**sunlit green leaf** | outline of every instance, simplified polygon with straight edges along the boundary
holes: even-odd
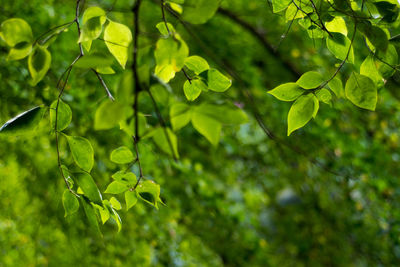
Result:
[[[110,183],[105,191],[105,193],[112,194],[119,194],[124,192],[129,189],[126,183],[125,183],[118,181],[112,181],[114,182]]]
[[[85,171],[90,172],[93,166],[94,162],[94,152],[92,146],[88,140],[82,137],[76,136],[67,136],[68,143],[73,157],[75,162],[81,169]]]
[[[173,130],[176,131],[182,128],[188,124],[190,122],[191,118],[191,114],[190,107],[187,105],[183,103],[177,103],[172,106],[171,105],[170,114],[171,122]]]
[[[111,21],[110,20],[105,29],[104,34],[104,40],[107,47],[110,52],[117,60],[124,70],[125,66],[128,59],[128,47],[132,41],[132,35],[130,29],[126,26],[122,24]]]
[[[137,198],[136,192],[128,190],[128,191],[125,192],[125,196],[126,208],[128,210],[134,206],[137,202],[138,199]]]
[[[217,70],[215,69],[210,69],[207,74],[208,88],[213,91],[218,92],[223,92],[225,91],[231,86],[232,82],[231,80],[222,74]]]
[[[193,79],[195,80],[187,81],[184,84],[184,93],[186,97],[189,101],[193,101],[198,98],[198,97],[201,93],[203,91],[207,90],[207,85],[199,79]]]
[[[141,182],[136,189],[136,190],[138,194],[139,198],[152,205],[158,208],[158,202],[160,202],[160,186],[154,182],[149,180],[147,180]]]
[[[184,4],[183,14],[182,15],[183,19],[193,24],[201,24],[206,22],[212,17],[213,17],[219,6],[220,2],[220,0],[186,0]]]
[[[134,159],[134,157],[130,149],[124,146],[122,146],[112,151],[110,158],[112,162],[120,164],[124,164],[132,162]]]
[[[326,40],[327,46],[328,48],[335,57],[341,60],[345,60],[347,57],[347,59],[350,63],[354,63],[354,55],[353,46],[351,46],[351,42],[349,38],[348,38],[342,34],[338,33],[331,33],[332,37],[329,36]]]
[[[65,189],[62,198],[62,202],[64,207],[65,213],[65,217],[74,213],[78,211],[79,207],[79,202],[75,195],[74,195],[67,189]]]
[[[5,41],[7,45],[11,47],[15,47],[17,44],[24,43],[31,43],[33,38],[32,31],[30,26],[25,20],[18,18],[12,18],[3,22],[0,26],[0,37]]]
[[[190,56],[185,59],[185,66],[191,70],[197,75],[210,68],[207,61],[201,57],[199,56]]]
[[[28,68],[31,75],[32,79],[30,83],[34,86],[42,80],[46,74],[50,67],[51,63],[51,55],[49,51],[44,47],[40,46],[36,46],[35,50],[31,53],[28,59]]]
[[[87,173],[83,172],[75,174],[76,180],[79,186],[84,193],[85,196],[91,201],[97,204],[101,205],[102,201],[102,197],[100,192],[98,188],[91,175]]]
[[[359,107],[370,110],[374,111],[376,106],[377,100],[377,88],[373,81],[369,78],[363,75],[353,72],[346,84],[345,90],[346,96],[352,103]]]
[[[317,72],[313,71],[310,71],[305,73],[297,80],[296,84],[305,89],[312,89],[316,88],[324,82],[324,80],[321,74]]]
[[[288,116],[288,136],[294,131],[302,127],[307,124],[310,119],[316,114],[315,110],[318,110],[318,107],[316,106],[315,99],[316,97],[312,94],[306,94],[308,95],[303,95],[298,98],[292,105],[289,111]]]
[[[64,103],[61,99],[59,102],[58,108],[57,121],[57,131],[61,131],[68,127],[72,119],[72,112],[68,104]],[[57,100],[51,104],[50,109],[50,116],[51,124],[53,129],[55,128],[56,116],[56,114]]]

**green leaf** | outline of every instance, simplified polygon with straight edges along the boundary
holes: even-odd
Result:
[[[96,206],[96,208],[98,208],[100,214],[101,220],[103,224],[109,220],[110,216],[110,212],[108,208],[106,206]],[[103,204],[104,205],[105,205],[104,203],[109,203],[108,200],[103,200]]]
[[[91,203],[85,199],[83,198],[79,198],[81,199],[81,203],[84,208],[84,210],[90,226],[91,226],[94,233],[100,236],[101,237],[102,235],[99,226],[95,210]]]
[[[187,80],[184,84],[184,93],[186,97],[189,101],[193,101],[198,98],[198,97],[201,93],[203,91],[207,90],[207,85],[203,83],[203,81],[199,79],[194,79],[190,81]]]
[[[112,207],[113,208],[117,210],[120,210],[122,207],[120,203],[115,197],[111,197],[109,203],[110,201],[110,203]]]
[[[376,106],[377,100],[377,89],[373,81],[369,78],[363,75],[353,72],[346,84],[345,91],[346,97],[355,105],[362,108],[374,111]]]
[[[292,101],[296,100],[299,96],[303,94],[305,91],[299,87],[296,83],[287,83],[280,85],[267,92],[277,98],[278,100],[285,101]]]
[[[104,102],[97,108],[95,115],[94,126],[95,131],[96,130],[107,130],[119,126],[119,122],[125,118],[126,117],[125,108],[122,104],[117,101],[110,101],[108,100]]]
[[[137,192],[140,199],[152,205],[158,209],[158,202],[161,202],[160,197],[160,186],[154,182],[149,180],[147,180],[141,182],[136,189]]]
[[[198,75],[204,71],[208,70],[210,68],[207,61],[201,57],[194,55],[196,56],[191,56],[186,58],[184,63],[187,68],[191,70],[197,75]]]
[[[220,2],[220,0],[186,0],[185,3],[183,13],[182,15],[183,19],[193,24],[202,24],[206,22],[213,17],[219,6]]]
[[[361,74],[368,77],[374,81],[377,84],[383,83],[383,79],[376,67],[374,59],[372,55],[369,55],[360,66],[360,74]]]
[[[114,181],[110,183],[105,191],[105,193],[112,194],[119,194],[124,192],[129,189],[127,184],[119,181]]]
[[[208,116],[225,125],[239,125],[248,122],[248,118],[245,112],[233,105],[232,106],[224,105],[216,105],[204,103],[194,108],[195,112],[200,113],[206,116]]]
[[[305,89],[312,89],[316,88],[321,85],[324,81],[324,80],[321,74],[317,72],[313,71],[310,71],[305,73],[297,80],[296,84]]]
[[[31,43],[33,39],[32,31],[30,26],[25,20],[18,18],[12,18],[2,22],[2,23],[0,27],[0,37],[5,41],[8,46],[13,47],[21,43]]]
[[[75,176],[78,184],[81,189],[84,193],[85,196],[91,201],[97,204],[101,205],[102,201],[102,197],[100,192],[91,175],[87,173],[83,172],[79,173],[78,172]]]
[[[325,24],[326,28],[329,32],[335,32],[340,33],[346,36],[347,36],[348,32],[346,24],[343,18],[338,16],[335,16],[333,19]]]
[[[163,129],[165,128],[159,127],[153,132],[152,137],[157,146],[164,152],[168,154],[169,155],[176,157],[174,158],[179,158],[178,147],[177,138],[174,132],[169,128]]]
[[[344,95],[343,85],[341,80],[337,77],[334,77],[328,84],[329,88],[333,91],[338,98],[343,97]]]
[[[7,60],[11,61],[12,60],[19,60],[24,58],[29,55],[32,51],[32,47],[31,43],[25,42],[24,42],[16,45],[15,47],[11,48],[7,57]]]
[[[132,162],[134,159],[134,157],[130,149],[124,146],[122,146],[112,151],[110,158],[111,161],[118,164],[126,164]]]
[[[75,195],[74,195],[67,189],[65,189],[62,198],[62,202],[64,207],[65,213],[65,217],[74,213],[78,211],[79,207],[79,202]]]
[[[172,105],[170,109],[170,115],[172,127],[174,131],[176,131],[182,128],[188,124],[190,122],[191,118],[191,111],[190,106],[187,105],[183,103],[177,103],[173,105]]]
[[[113,179],[120,182],[125,183],[126,183],[129,185],[134,185],[136,182],[136,175],[133,173],[131,172],[119,171],[112,175],[112,177]]]
[[[76,136],[66,136],[73,157],[75,162],[79,167],[85,171],[90,172],[94,164],[94,152],[92,146],[88,140],[82,137]]]
[[[397,66],[398,62],[398,55],[396,49],[393,45],[389,45],[387,50],[385,51],[378,51],[376,60],[375,60],[378,70],[384,79],[388,79],[390,77],[395,73],[395,68],[394,70],[393,66]]]
[[[215,146],[218,144],[222,127],[222,124],[214,118],[201,112],[201,111],[197,108],[193,110],[192,115],[192,123],[194,128],[208,140],[212,144]]]
[[[288,116],[288,136],[294,131],[302,127],[307,124],[310,119],[316,114],[315,110],[319,111],[315,101],[316,97],[312,94],[306,94],[308,95],[303,95],[298,98],[292,105],[289,111]]]
[[[88,7],[90,8],[86,9],[83,15],[83,23],[80,37],[78,41],[79,42],[86,42],[91,41],[97,39],[100,35],[102,31],[102,27],[106,20],[106,12],[102,9],[98,7]]]
[[[13,118],[9,120],[0,127],[0,134],[15,135],[28,134],[32,132],[38,126],[39,122],[42,117],[44,109],[40,106],[37,106],[20,114]]]
[[[67,128],[70,123],[72,119],[72,112],[68,104],[64,103],[61,99],[59,102],[58,108],[57,123],[57,131],[62,131],[66,128]],[[53,129],[55,129],[56,115],[57,100],[51,104],[50,109],[50,117],[52,128]]]
[[[125,192],[125,196],[126,208],[128,210],[134,206],[137,202],[138,199],[137,198],[136,192],[128,190],[128,191]]]
[[[277,13],[284,10],[288,7],[291,2],[291,0],[272,0],[273,12],[276,13]]]
[[[168,83],[171,79],[175,77],[175,73],[181,70],[184,65],[185,58],[188,56],[189,51],[187,46],[185,42],[180,39],[178,35],[175,35],[175,38],[159,39],[156,44],[156,48],[154,53],[156,61],[155,75],[160,78],[163,82]]]
[[[51,55],[49,51],[44,47],[38,45],[35,50],[31,53],[28,59],[28,68],[31,75],[32,79],[30,82],[32,86],[34,86],[42,80],[46,74],[50,67],[51,63]]]
[[[96,69],[97,68],[102,68],[109,67],[111,66],[113,62],[113,58],[110,56],[106,54],[98,52],[93,52],[95,53],[88,54],[79,59],[75,64],[74,67],[91,69],[92,68]]]
[[[348,53],[348,58],[347,58],[350,63],[354,63],[354,53],[352,45],[351,47],[351,42],[349,38],[348,38],[342,34],[338,33],[331,33],[332,37],[330,35],[326,40],[327,46],[328,48],[335,57],[341,60],[345,60]]]
[[[128,57],[128,47],[132,40],[132,35],[130,29],[126,26],[122,24],[111,21],[108,22],[110,23],[106,26],[104,34],[104,40],[107,47],[110,52],[117,60],[124,70]]]
[[[210,69],[207,74],[208,78],[207,77],[208,84],[208,88],[213,91],[218,92],[223,92],[227,90],[231,85],[232,84],[231,80],[219,72],[218,70],[214,69]]]
[[[318,100],[324,102],[326,104],[331,105],[332,96],[329,90],[325,88],[322,88],[316,92],[316,97],[317,95]]]
[[[164,22],[159,22],[156,26],[156,27],[162,35],[167,36],[171,33],[175,33],[175,29],[172,24],[168,23],[167,22],[168,30]],[[169,29],[170,33],[168,31]]]

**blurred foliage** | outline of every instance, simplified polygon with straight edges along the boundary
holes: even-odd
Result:
[[[115,219],[101,226],[102,237],[98,236],[90,225],[81,206],[78,212],[65,217],[62,201],[65,184],[58,170],[54,133],[47,113],[35,132],[25,136],[0,136],[0,266],[305,266],[397,266],[400,259],[400,230],[399,133],[400,115],[397,82],[389,88],[380,87],[376,111],[362,110],[343,98],[336,99],[331,106],[321,104],[318,116],[311,123],[287,137],[286,121],[290,103],[279,101],[266,92],[282,83],[293,82],[299,77],[288,69],[288,64],[300,74],[314,69],[327,77],[341,64],[327,49],[322,39],[311,39],[301,25],[287,21],[282,13],[273,13],[271,2],[255,0],[224,0],[215,15],[204,24],[183,24],[167,11],[166,17],[190,49],[190,55],[198,55],[206,59],[211,66],[232,77],[232,87],[224,93],[201,93],[196,103],[208,102],[241,107],[248,114],[249,122],[239,125],[224,125],[218,145],[214,146],[190,125],[176,132],[180,158],[176,161],[151,138],[141,139],[139,146],[141,164],[146,177],[160,184],[162,205],[157,209],[141,200],[128,211],[119,211],[122,222],[120,233]],[[96,128],[96,110],[108,101],[103,88],[94,73],[74,67],[62,99],[72,108],[72,122],[65,131],[69,136],[83,136],[90,141],[95,152],[92,177],[102,193],[112,181],[111,176],[122,168],[109,157],[115,149],[125,146],[134,151],[132,137],[115,127],[106,129]],[[50,106],[57,97],[56,82],[79,52],[76,28],[73,24],[46,48],[51,52],[51,66],[45,77],[35,85],[31,84],[26,58],[20,61],[7,61],[7,44],[0,39],[0,122],[4,123],[21,112],[40,105]],[[75,16],[75,1],[4,0],[1,5],[0,22],[13,18],[23,18],[31,26],[34,39],[53,27],[73,20]],[[140,61],[154,65],[153,51],[160,34],[156,26],[162,19],[159,0],[143,0],[140,12]],[[169,107],[176,97],[186,102],[183,87],[186,77],[179,71],[168,87],[156,86],[152,88],[161,112],[170,127]],[[117,100],[133,103],[132,73],[113,61],[114,75],[103,75],[108,87]],[[133,27],[132,0],[87,0],[83,9],[95,5],[102,7],[112,20]],[[348,78],[370,53],[362,38],[356,38],[355,65],[345,64],[338,75]],[[139,97],[141,112],[151,125],[157,125],[157,117],[150,98],[142,92]],[[62,163],[71,167],[74,161],[65,138],[60,137]],[[261,119],[275,137],[270,139],[258,125],[257,119]],[[390,29],[392,36],[400,33],[399,24],[396,20]],[[254,96],[252,104],[245,100],[246,89]],[[92,45],[105,52],[105,45],[95,40]],[[127,68],[132,64],[132,50],[130,46]],[[139,177],[138,165],[132,165],[131,170]],[[262,118],[256,118],[253,113],[255,106]],[[117,195],[118,200],[124,204],[123,195]],[[267,45],[278,49],[274,53]]]

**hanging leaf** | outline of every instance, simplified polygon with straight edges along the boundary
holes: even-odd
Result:
[[[82,25],[82,29],[80,37],[78,41],[79,42],[90,42],[93,40],[97,39],[100,35],[102,31],[102,27],[106,20],[106,12],[102,9],[98,7],[88,7],[90,8],[86,9],[83,15]]]
[[[218,92],[223,92],[225,91],[231,86],[232,82],[231,80],[222,74],[217,70],[215,69],[211,69],[209,70],[208,71],[208,88],[213,91]]]
[[[57,123],[57,131],[62,131],[66,128],[67,128],[70,123],[72,119],[72,112],[68,104],[64,103],[61,99],[59,102],[58,108]],[[53,129],[55,128],[56,116],[56,114],[57,100],[51,104],[50,109],[50,117],[52,128]]]
[[[1,126],[0,130],[0,134],[15,135],[27,134],[34,130],[38,126],[39,122],[42,117],[44,109],[40,106],[37,106],[20,114],[13,118],[9,120]]]
[[[18,18],[12,18],[2,22],[2,23],[0,27],[0,37],[5,41],[8,46],[13,47],[14,47],[21,43],[32,43],[33,39],[32,31],[30,26],[25,20]]]
[[[118,164],[126,164],[132,162],[134,159],[134,157],[130,149],[124,146],[122,146],[112,151],[110,158],[111,161]]]
[[[115,197],[111,197],[109,201],[112,207],[113,208],[117,210],[120,210],[122,207],[120,203]]]
[[[198,98],[202,91],[206,91],[207,90],[207,86],[204,82],[199,79],[194,79],[190,81],[186,81],[184,84],[184,93],[186,97],[189,101],[193,101]]]
[[[84,210],[90,226],[94,233],[99,236],[102,237],[102,235],[99,226],[95,210],[91,203],[84,198],[79,198],[81,199],[81,203],[84,208]]]
[[[353,46],[351,46],[351,42],[349,38],[348,38],[342,34],[338,33],[331,33],[332,37],[330,35],[326,40],[327,46],[328,48],[335,57],[341,60],[345,60],[348,54],[348,56],[347,60],[351,63],[354,63],[354,55]]]
[[[315,99],[317,98],[312,94],[306,94],[308,95],[303,95],[298,98],[292,105],[289,111],[288,116],[288,136],[294,131],[302,127],[307,124],[310,119],[315,115],[318,110]]]
[[[185,63],[184,63],[187,68],[191,70],[197,75],[209,69],[210,68],[206,60],[199,56],[190,56],[185,59]]]
[[[137,202],[138,199],[137,198],[136,192],[128,190],[128,191],[125,192],[125,196],[126,208],[128,210],[134,206]]]
[[[131,185],[137,184],[136,183],[136,175],[133,173],[131,172],[119,171],[112,175],[112,178],[116,181],[117,181],[128,184],[129,187],[133,187]]]
[[[214,118],[210,116],[205,114],[197,109],[194,109],[192,113],[192,123],[194,128],[208,140],[209,142],[215,146],[218,144],[222,127],[222,124]]]
[[[174,131],[176,131],[182,128],[188,124],[190,122],[191,118],[191,111],[190,106],[187,105],[183,103],[177,103],[173,105],[172,104],[170,111],[170,115],[172,127]]]
[[[97,108],[95,115],[94,126],[95,131],[96,130],[106,130],[111,129],[118,126],[120,121],[127,117],[126,109],[125,108],[120,102],[116,101],[110,101],[108,100],[104,102]]]
[[[277,98],[278,100],[285,101],[293,101],[296,99],[305,92],[304,90],[299,87],[296,83],[285,83],[267,92]]]
[[[317,72],[313,71],[311,71],[304,73],[296,82],[301,88],[308,89],[312,89],[316,88],[321,85],[324,81],[324,80],[321,74]]]
[[[100,192],[91,175],[87,173],[83,172],[82,173],[78,173],[75,175],[76,179],[77,182],[79,186],[84,193],[85,196],[91,201],[99,205],[101,205],[102,201],[102,197]]]
[[[181,39],[180,39],[179,35],[175,35],[175,38],[159,39],[156,44],[156,48],[154,53],[156,61],[155,75],[164,82],[167,83],[173,78],[175,77],[175,73],[181,70],[184,65],[185,58],[188,56],[189,52],[188,48],[185,42]]]
[[[277,13],[284,10],[288,7],[291,2],[291,0],[272,0],[273,12],[276,13]]]
[[[109,184],[105,192],[105,193],[112,194],[119,194],[124,192],[128,190],[129,189],[126,183],[118,181],[113,181],[113,182]]]
[[[346,96],[352,103],[359,107],[370,110],[374,111],[376,106],[377,100],[377,89],[373,81],[369,78],[363,75],[353,72],[346,84],[345,90]]]
[[[154,182],[149,180],[147,180],[141,182],[136,189],[139,198],[148,203],[152,205],[158,209],[158,202],[161,202],[160,195],[160,186]]]
[[[32,86],[34,86],[38,84],[44,77],[49,69],[51,64],[51,55],[49,51],[44,47],[38,45],[35,49],[30,55],[28,59],[28,68],[31,75],[32,79],[30,82]]]
[[[85,171],[90,172],[93,166],[94,162],[94,152],[92,146],[88,140],[82,137],[76,136],[66,136],[73,157],[75,162],[79,167]]]
[[[107,47],[110,52],[117,60],[124,70],[128,57],[128,47],[132,41],[132,35],[130,29],[126,26],[122,24],[111,21],[108,22],[110,23],[106,26],[104,34],[104,40]]]
[[[342,82],[338,77],[334,77],[328,84],[329,88],[333,91],[338,98],[340,98],[344,96],[344,91]]]
[[[7,57],[7,60],[11,61],[12,60],[19,60],[24,58],[29,55],[32,51],[32,47],[31,43],[25,42],[24,42],[17,44],[15,47],[11,48]]]
[[[183,14],[182,15],[183,19],[193,24],[202,24],[206,22],[211,18],[213,17],[219,6],[220,2],[220,0],[186,0],[184,4]]]
[[[75,195],[74,195],[67,189],[65,189],[62,198],[62,202],[64,207],[65,213],[65,217],[74,213],[78,211],[79,207],[79,202]]]
[[[160,149],[164,152],[171,156],[173,156],[178,159],[179,158],[178,147],[177,138],[174,132],[169,128],[163,129],[165,128],[159,127],[152,133],[152,136],[153,140]]]

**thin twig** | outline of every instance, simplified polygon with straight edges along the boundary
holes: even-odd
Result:
[[[93,71],[99,80],[105,90],[107,94],[107,95],[111,101],[115,101],[115,99],[112,95],[106,84],[101,76],[96,70],[92,68],[91,70]]]

